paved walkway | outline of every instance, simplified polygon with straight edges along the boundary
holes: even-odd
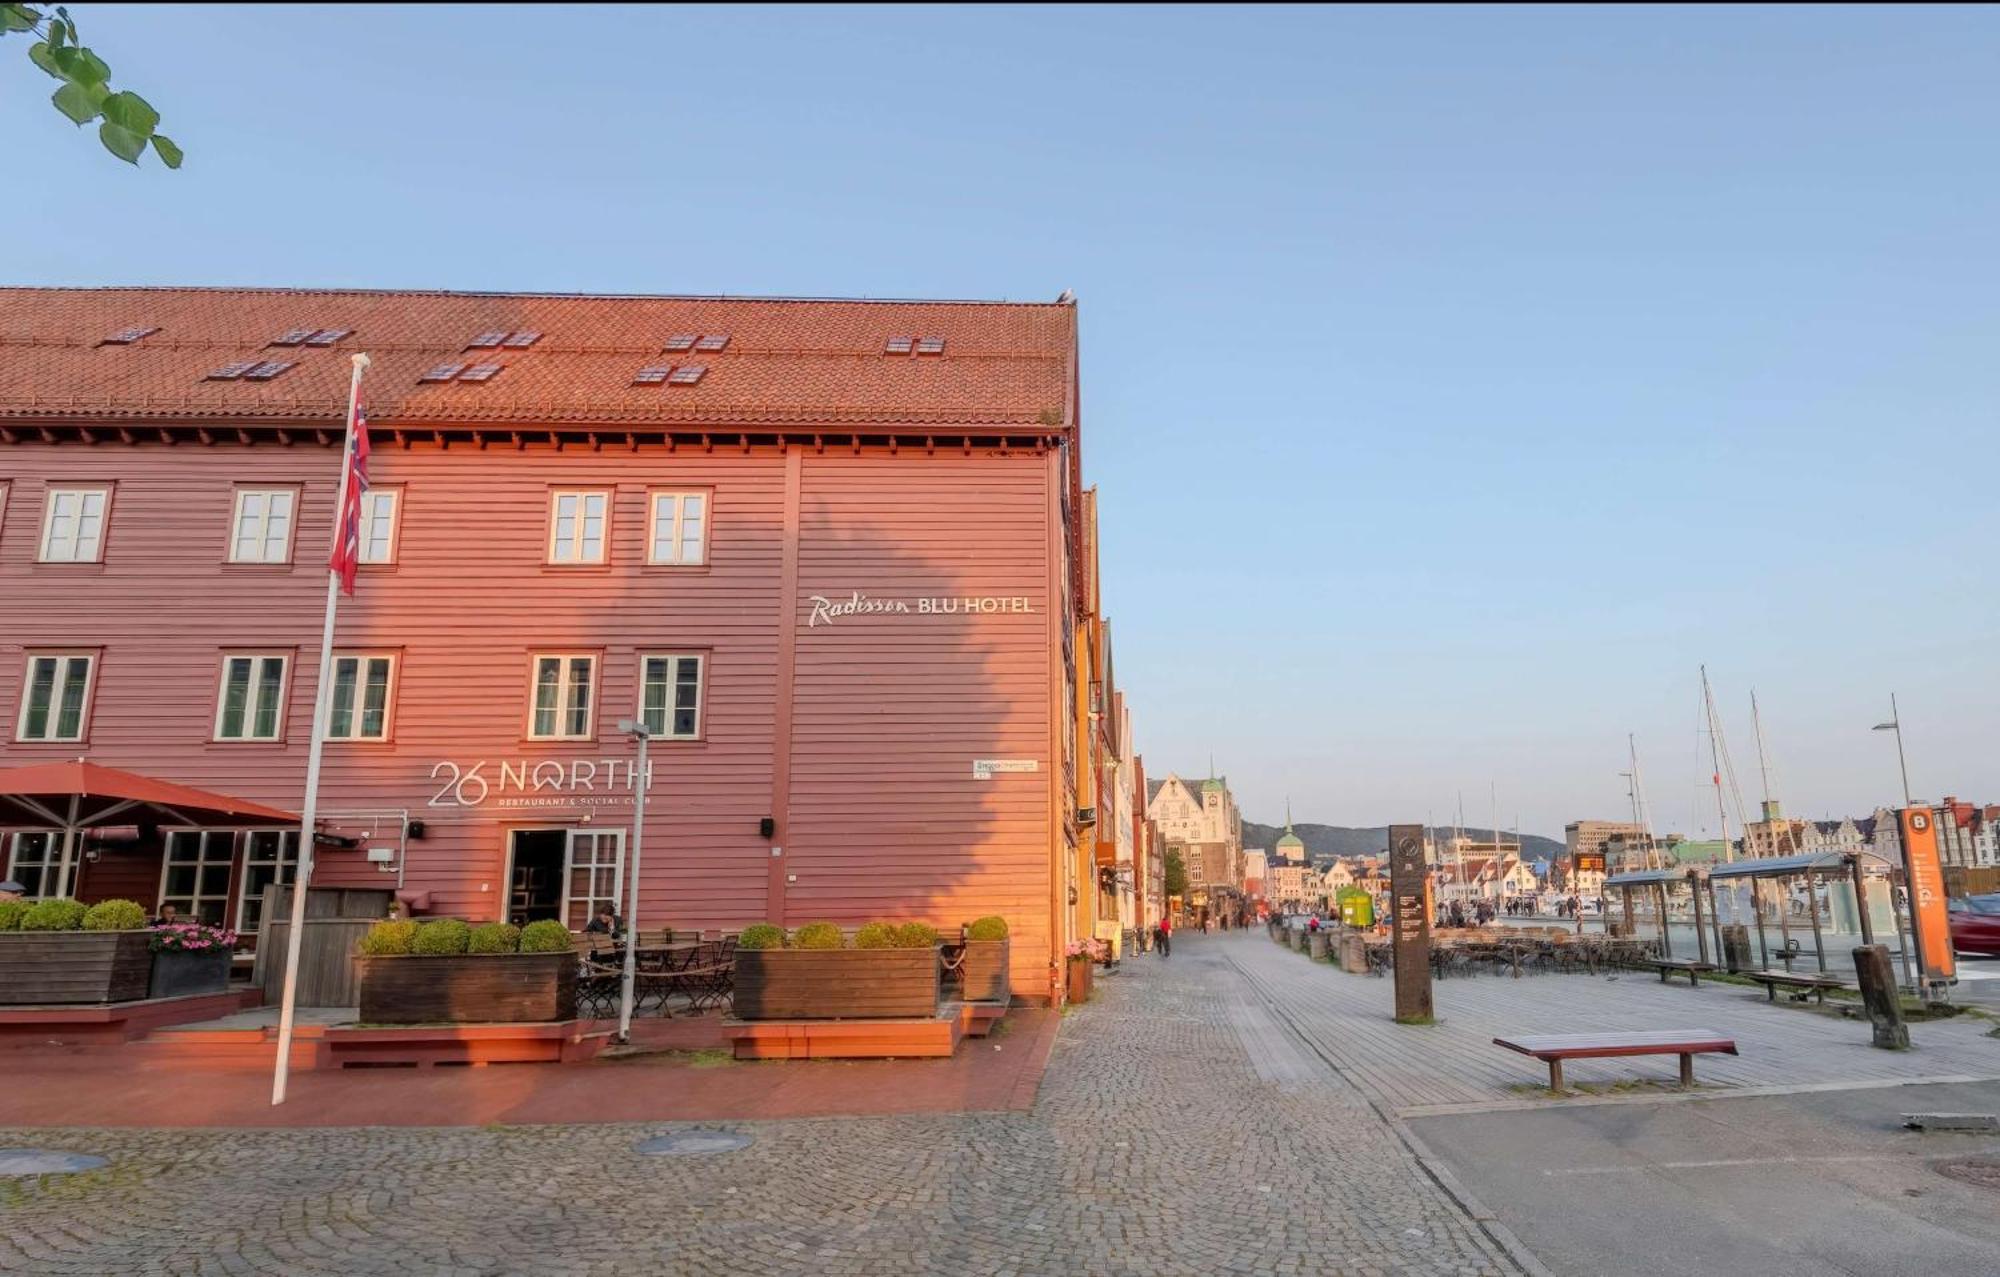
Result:
[[[1912,1051],[1897,1053],[1873,1049],[1867,1023],[1768,1002],[1763,989],[1709,982],[1694,990],[1683,979],[1664,986],[1650,970],[1602,975],[1476,976],[1438,980],[1433,989],[1438,1024],[1420,1028],[1393,1024],[1393,979],[1350,975],[1279,946],[1260,930],[1228,936],[1222,952],[1268,997],[1275,1011],[1382,1108],[1407,1116],[1502,1104],[1560,1103],[1545,1098],[1546,1066],[1492,1045],[1493,1037],[1524,1033],[1696,1028],[1735,1038],[1740,1056],[1702,1056],[1695,1068],[1705,1088],[1780,1088],[2000,1077],[2000,1039],[1989,1037],[1992,1021],[1975,1017],[1911,1024]],[[1636,1078],[1666,1083],[1678,1078],[1675,1056],[1567,1062],[1565,1079],[1574,1087],[1628,1086]]]
[[[1029,1112],[715,1123],[753,1138],[743,1151],[662,1158],[636,1155],[634,1140],[678,1128],[666,1124],[435,1129],[379,1128],[258,1131],[0,1130],[0,1146],[49,1145],[111,1157],[106,1170],[38,1181],[0,1181],[0,1272],[42,1274],[499,1274],[968,1274],[1356,1274],[1362,1276],[1517,1273],[1503,1251],[1428,1175],[1361,1094],[1317,1059],[1252,990],[1227,956],[1250,948],[1251,936],[1179,938],[1172,960],[1141,958],[1100,982],[1098,1000],[1066,1017],[1038,1098]]]

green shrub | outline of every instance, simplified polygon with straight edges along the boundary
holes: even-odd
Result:
[[[368,957],[403,956],[411,953],[416,932],[416,923],[406,919],[379,921],[363,936],[359,946],[360,954]]]
[[[17,931],[21,928],[22,919],[31,906],[27,900],[0,900],[0,932]]]
[[[412,952],[426,956],[452,956],[465,954],[468,948],[471,930],[468,924],[459,919],[439,919],[421,923],[417,928]]]
[[[85,906],[75,900],[64,898],[51,898],[33,903],[21,919],[19,930],[39,932],[72,931],[81,929],[86,910]]]
[[[803,950],[828,950],[844,948],[844,937],[840,927],[836,924],[822,921],[807,924],[796,929],[791,936],[790,947]]]
[[[739,937],[737,948],[747,950],[758,950],[777,949],[783,947],[785,935],[781,927],[767,923],[757,923],[744,928]]]
[[[131,900],[113,899],[101,902],[89,908],[82,918],[82,929],[89,931],[119,931],[140,930],[147,927],[149,919],[143,907]]]
[[[995,941],[1007,939],[1009,933],[1008,925],[1004,917],[993,915],[974,920],[967,929],[967,939],[974,941]]]
[[[521,953],[535,953],[564,952],[573,950],[574,940],[568,928],[557,919],[543,919],[527,924],[520,932],[518,946]]]
[[[896,947],[896,925],[884,922],[870,922],[858,928],[853,939],[853,946],[857,949],[884,949]]]
[[[924,923],[908,922],[897,927],[895,931],[895,948],[922,948],[934,946],[938,943],[939,937],[936,929]]]
[[[508,924],[495,922],[484,924],[471,928],[466,952],[477,954],[508,954],[518,952],[520,945],[520,929]]]

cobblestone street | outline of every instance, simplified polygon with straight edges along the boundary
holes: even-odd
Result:
[[[1067,1017],[1032,1112],[720,1124],[753,1137],[742,1151],[661,1158],[636,1154],[634,1141],[680,1128],[664,1125],[258,1131],[0,1131],[0,1146],[54,1147],[109,1156],[108,1168],[73,1176],[0,1182],[0,1272],[44,1274],[429,1273],[1064,1274],[1480,1274],[1517,1272],[1497,1245],[1429,1177],[1362,1097],[1285,1033],[1219,949],[1238,938],[1185,937],[1170,961],[1142,957],[1099,983],[1097,1000]]]

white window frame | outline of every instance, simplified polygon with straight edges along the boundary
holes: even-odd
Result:
[[[622,921],[623,914],[619,886],[623,879],[623,862],[625,846],[625,831],[621,829],[572,829],[567,830],[561,897],[563,922],[574,932],[581,932],[594,916],[594,906],[600,901],[609,901]],[[592,858],[585,864],[599,875],[610,873],[608,894],[591,890],[580,896],[574,893],[576,871],[580,867],[577,855],[580,843],[588,843]],[[608,865],[602,854],[605,841],[611,842],[611,854]],[[599,876],[589,885],[594,888],[604,883]],[[575,912],[580,903],[582,910],[580,915]]]
[[[373,565],[394,564],[399,556],[401,500],[402,490],[399,486],[372,486],[361,497],[360,563]],[[388,524],[385,536],[379,538],[383,544],[383,551],[378,557],[373,550],[379,523]],[[387,508],[386,515],[379,510],[384,504]]]
[[[527,735],[531,740],[592,740],[596,734],[597,687],[600,658],[597,652],[538,652],[530,657]],[[537,730],[539,677],[543,663],[552,660],[559,663],[555,732],[544,733]],[[564,730],[572,711],[571,692],[576,685],[571,676],[572,662],[578,660],[590,661],[590,671],[585,686],[585,727],[581,733]]]
[[[276,876],[271,880],[279,885],[296,885],[300,829],[294,828],[241,830],[240,845],[242,865],[237,877],[234,929],[241,936],[255,936],[263,929],[261,914],[251,926],[249,903],[254,897],[261,911],[262,887],[254,894],[249,889],[255,870],[274,866]],[[277,855],[275,860],[265,859],[256,853],[258,839],[267,835],[275,840]]]
[[[609,562],[613,500],[613,490],[605,488],[552,489],[549,503],[547,561],[552,566],[596,566]],[[602,503],[601,529],[596,557],[585,557],[586,538],[585,531],[589,503],[594,498]],[[565,540],[560,534],[562,503],[566,498],[577,502],[569,536]]]
[[[638,682],[638,718],[646,723],[654,738],[670,740],[700,740],[705,730],[706,688],[709,654],[703,651],[642,652],[639,657]],[[679,707],[672,703],[672,694],[678,687],[680,661],[696,661],[697,669],[693,729],[687,732],[672,731],[674,713]],[[648,703],[649,667],[652,661],[670,661],[665,687],[669,695],[660,707],[660,727],[653,730],[654,714]]]
[[[32,651],[26,654],[15,737],[17,743],[74,743],[87,738],[94,689],[98,653],[71,651]],[[28,729],[35,664],[43,660],[53,660],[57,663],[51,687],[51,696],[45,733],[30,737]],[[86,668],[76,732],[71,735],[61,734],[56,730],[60,722],[62,693],[71,665],[77,661],[85,662]]]
[[[62,829],[53,828],[24,828],[11,831],[8,836],[8,877],[16,882],[22,878],[21,843],[25,837],[46,836],[49,840],[49,853],[37,863],[40,871],[37,878],[41,891],[28,894],[27,899],[67,898],[73,896],[80,858],[76,850],[81,837],[80,831],[65,839]],[[57,890],[51,893],[47,890],[52,872]]]
[[[399,662],[395,653],[375,651],[336,652],[332,666],[332,688],[329,694],[326,739],[330,741],[385,742],[390,739],[397,686]],[[380,733],[363,734],[359,729],[364,707],[365,678],[368,662],[383,661],[387,666]],[[341,665],[350,662],[355,666],[354,699],[350,706],[348,731],[337,731],[335,719]]]
[[[709,543],[713,533],[713,491],[706,489],[667,490],[656,489],[649,491],[647,535],[649,565],[699,566],[707,564]],[[684,554],[689,501],[699,502],[699,510],[693,520],[698,527],[692,554]],[[661,536],[663,522],[666,536]]]
[[[107,536],[112,492],[108,485],[53,484],[48,487],[45,497],[38,560],[43,563],[102,563]],[[60,505],[67,497],[76,497],[78,504],[74,512],[64,517],[75,520],[67,543],[68,553],[57,554],[56,523]],[[88,543],[83,540],[83,520],[96,518],[95,534]],[[97,498],[98,510],[93,517],[86,508],[92,495]],[[87,544],[89,553],[82,553]]]
[[[213,739],[218,742],[237,743],[269,743],[284,740],[291,667],[291,654],[279,652],[235,651],[224,653],[221,661]],[[230,664],[238,659],[251,661],[248,692],[244,708],[243,734],[231,736],[222,733],[226,715]],[[272,716],[273,728],[270,734],[259,734],[254,730],[259,708],[257,692],[264,684],[262,677],[263,662],[280,661],[281,670],[276,694],[277,702]]]
[[[219,902],[221,912],[212,925],[228,926],[236,881],[235,858],[237,849],[236,831],[189,828],[162,830],[162,866],[154,913],[170,901],[176,903],[184,920],[201,920],[199,910],[203,902]],[[168,895],[168,885],[171,869],[176,864],[193,866],[196,871],[193,892]],[[220,893],[203,891],[201,881],[204,871],[220,863],[226,870]],[[198,840],[194,859],[175,861],[174,842],[190,838]],[[214,853],[217,847],[224,849],[219,859]]]
[[[299,493],[297,488],[284,486],[270,487],[240,486],[234,490],[229,535],[228,562],[235,564],[288,564],[292,562],[298,521]],[[281,497],[286,505],[283,543],[277,557],[271,557],[270,526],[273,519],[273,503]],[[255,517],[255,554],[246,557],[241,551],[246,517]],[[252,498],[262,498],[263,509],[255,516],[246,516],[246,501]]]

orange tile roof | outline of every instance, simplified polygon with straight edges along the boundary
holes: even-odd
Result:
[[[363,396],[372,420],[394,424],[800,426],[1066,426],[1070,420],[1075,308],[1068,303],[906,302],[235,288],[0,288],[0,419],[175,423],[336,422],[343,417],[353,352],[372,356]],[[245,359],[297,360],[298,366],[267,382],[204,380],[215,368]],[[419,384],[420,374],[437,363],[501,363],[505,370],[485,383]],[[705,364],[708,372],[697,385],[632,386],[632,375],[643,366]],[[485,330],[540,331],[531,349],[467,351],[467,343]],[[295,328],[354,330],[327,348],[271,346],[273,338]],[[669,336],[728,334],[724,352],[662,353]],[[943,355],[886,355],[890,336],[945,338]],[[130,346],[102,344],[121,329],[159,328]]]

